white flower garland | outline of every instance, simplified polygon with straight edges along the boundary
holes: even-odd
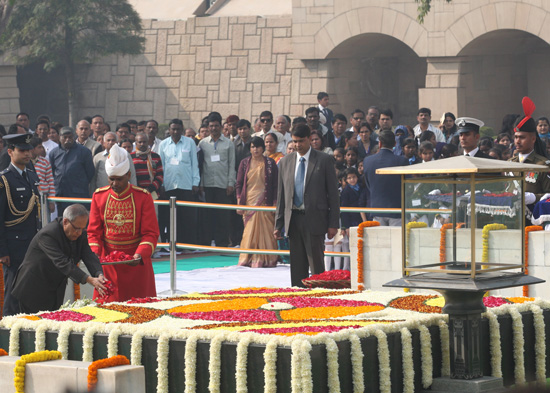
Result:
[[[68,325],[66,326],[62,326],[58,333],[57,342],[57,349],[62,355],[62,359],[64,360],[68,360],[69,336],[72,331],[72,325]]]
[[[330,338],[326,338],[325,344],[327,357],[328,369],[328,384],[329,392],[340,392],[339,367],[338,358],[339,350],[337,345],[335,341]]]
[[[450,351],[449,344],[450,346],[449,329],[447,324],[444,320],[440,320],[439,323],[441,344],[442,358],[442,363],[441,374],[443,377],[450,376]]]
[[[250,334],[245,334],[243,338],[239,341],[237,345],[236,368],[236,391],[239,393],[245,393],[248,391],[247,386],[247,363],[248,347],[250,343],[251,339]]]
[[[413,356],[412,335],[408,328],[402,328],[400,331],[401,335],[402,353],[403,382],[403,393],[414,393],[414,374]]]
[[[265,348],[264,355],[264,393],[276,393],[277,389],[276,382],[277,384],[277,372],[276,367],[277,355],[278,339],[271,339],[267,344]]]
[[[390,376],[391,372],[390,361],[390,357],[388,344],[387,337],[386,333],[381,330],[376,330],[374,333],[378,340],[378,347],[379,369],[379,385],[381,393],[391,393],[391,383]]]
[[[168,347],[170,339],[181,338],[187,340],[185,364],[186,392],[194,392],[196,385],[196,347],[198,339],[239,342],[248,335],[250,342],[266,345],[264,356],[265,392],[275,392],[277,379],[276,369],[277,349],[279,345],[292,347],[291,363],[292,377],[291,385],[294,392],[311,392],[313,388],[310,351],[312,345],[327,345],[327,368],[329,372],[329,390],[339,389],[339,385],[330,378],[332,358],[330,348],[340,341],[350,341],[354,392],[364,392],[364,378],[362,366],[363,356],[360,340],[371,335],[376,335],[379,345],[378,357],[381,366],[380,375],[388,375],[387,379],[381,377],[381,392],[391,390],[387,334],[397,332],[404,328],[419,328],[422,360],[422,383],[424,387],[431,385],[433,362],[431,355],[431,339],[428,326],[439,325],[442,350],[442,375],[449,374],[450,365],[449,342],[449,333],[445,315],[431,315],[387,309],[376,313],[376,319],[404,319],[406,321],[384,325],[372,325],[359,329],[350,329],[332,333],[325,333],[314,336],[277,336],[214,330],[181,330],[181,324],[150,323],[139,325],[132,324],[64,322],[45,320],[31,320],[18,317],[7,317],[0,321],[0,326],[10,329],[10,355],[19,355],[20,350],[19,329],[36,330],[35,347],[45,346],[45,334],[47,330],[58,331],[58,348],[66,359],[68,355],[68,339],[71,332],[83,332],[83,358],[93,357],[93,336],[99,332],[109,334],[108,352],[116,352],[119,334],[127,334],[132,337],[131,354],[132,364],[141,364],[142,342],[144,336],[156,338],[167,335],[159,345],[158,362],[158,391],[164,393],[168,387]],[[550,302],[539,299],[533,302],[496,307],[487,313],[490,328],[491,350],[491,363],[494,373],[501,373],[501,359],[500,336],[497,315],[511,314],[513,320],[514,346],[514,358],[521,357],[521,367],[516,363],[516,383],[521,383],[521,378],[525,381],[523,350],[523,326],[520,313],[531,311],[534,315],[536,354],[536,376],[538,381],[544,380],[545,370],[545,324],[541,308],[550,309]],[[342,296],[354,300],[380,298],[380,303],[387,305],[392,299],[385,293],[379,296],[374,293],[364,292],[360,294],[350,294]],[[374,313],[354,317],[358,319],[372,317]],[[211,368],[221,371],[215,361]],[[211,378],[216,378],[215,373],[210,372]],[[241,349],[248,351],[243,342]],[[408,372],[404,364],[404,374]],[[166,344],[166,351],[161,349]]]
[[[167,334],[163,334],[158,338],[157,345],[157,361],[158,365],[157,370],[157,393],[164,393],[168,392],[168,364],[169,346],[170,336]],[[186,349],[186,358],[187,356],[187,347]],[[187,377],[186,382],[187,384]]]
[[[535,335],[536,373],[537,383],[541,386],[545,386],[546,382],[546,352],[545,329],[544,318],[542,309],[538,306],[533,304],[530,305],[530,309],[533,314],[534,321]]]
[[[221,368],[221,349],[223,341],[223,336],[215,336],[210,343],[209,354],[209,364],[208,366],[210,378],[209,381],[209,391],[212,393],[216,393],[220,392]]]
[[[352,377],[353,380],[354,392],[364,392],[365,388],[364,383],[363,361],[364,355],[362,349],[360,340],[357,334],[350,334],[349,339],[351,346]]]
[[[488,309],[485,315],[487,317],[489,324],[490,352],[492,373],[493,377],[502,378],[502,353],[501,346],[500,325],[496,314]]]
[[[83,353],[82,360],[86,362],[93,362],[93,354],[94,338],[95,334],[99,331],[99,327],[95,326],[91,326],[91,327],[85,330],[83,337]]]
[[[12,326],[10,330],[9,349],[9,355],[12,356],[19,356],[19,352],[20,348],[19,342],[20,330],[23,326],[23,322],[17,322],[12,325]]]
[[[196,351],[197,341],[199,337],[198,333],[194,332],[186,339],[185,354],[185,393],[194,393],[196,390],[196,361],[197,353]]]
[[[291,347],[291,389],[292,393],[299,393],[301,390],[301,382],[300,375],[301,359],[300,355],[301,345],[301,341],[297,340],[293,340]]]
[[[141,331],[137,331],[132,335],[131,342],[131,351],[130,355],[131,359],[130,360],[131,364],[137,366],[141,365],[142,355],[142,344],[144,335]]]
[[[45,324],[40,326],[35,330],[35,352],[44,351],[46,346],[46,335],[47,327],[49,327]]]
[[[301,344],[302,357],[301,366],[301,384],[303,393],[313,393],[312,367],[310,352],[313,347],[309,341],[304,340]]]
[[[427,326],[423,325],[419,325],[418,328],[420,334],[421,354],[421,363],[422,385],[424,389],[428,389],[432,385],[433,381],[433,361],[432,352],[431,337],[430,332]]]
[[[117,355],[118,353],[118,339],[121,332],[120,328],[116,328],[112,330],[111,331],[108,336],[108,343],[107,347],[108,357],[113,357]]]
[[[509,308],[509,313],[512,319],[513,341],[513,347],[515,368],[514,372],[515,376],[515,382],[517,386],[524,386],[526,383],[525,375],[524,358],[524,347],[523,326],[522,317],[520,313],[517,309],[513,308]]]

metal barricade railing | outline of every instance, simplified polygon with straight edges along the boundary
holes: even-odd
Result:
[[[176,243],[177,236],[177,222],[176,218],[177,212],[176,206],[230,210],[268,211],[273,212],[277,211],[275,206],[256,206],[224,204],[217,204],[202,202],[176,201],[176,197],[171,197],[170,200],[157,200],[153,203],[158,206],[169,206],[170,212],[170,238],[169,243],[158,243],[156,247],[169,247],[170,255],[170,286],[169,295],[174,295],[182,292],[177,290],[176,285],[176,280],[177,262],[176,257],[177,247],[183,249],[220,252],[238,254],[259,254],[289,256],[289,250],[247,249],[209,246],[194,244],[180,243]],[[91,198],[54,197],[43,195],[41,197],[41,211],[40,213],[43,224],[49,222],[50,215],[48,211],[48,201],[91,204]],[[395,208],[355,208],[341,207],[341,212],[352,213],[370,213],[374,214],[401,213],[401,209]],[[410,213],[450,213],[451,209],[406,209]],[[324,256],[337,257],[350,257],[350,252],[333,252],[324,252]]]

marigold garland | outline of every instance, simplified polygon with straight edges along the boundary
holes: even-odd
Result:
[[[128,359],[123,355],[117,355],[112,357],[104,359],[97,360],[91,363],[88,369],[88,374],[87,378],[88,384],[88,391],[94,390],[96,386],[98,381],[97,376],[98,369],[113,367],[123,365],[129,365],[130,363]]]
[[[446,261],[446,232],[447,230],[452,228],[452,223],[447,223],[442,225],[440,229],[440,263],[445,263]],[[440,266],[441,269],[444,269],[444,266]]]
[[[419,222],[413,221],[415,222],[410,222],[406,224],[406,266],[410,265],[409,264],[410,244],[409,238],[410,240],[410,233],[413,228],[426,228],[427,224],[423,222]],[[408,288],[404,288],[404,292],[408,292],[411,290]]]
[[[525,262],[524,260],[525,266],[525,274],[528,275],[529,273],[528,267],[529,265],[528,255],[529,233],[532,232],[544,230],[542,226],[534,225],[532,226],[527,226],[525,229]],[[529,287],[528,285],[524,285],[522,289],[523,295],[525,297],[529,297]]]
[[[496,223],[488,224],[483,227],[482,234],[482,252],[481,263],[489,263],[489,258],[488,254],[489,250],[489,235],[490,231],[497,230],[503,230],[507,229],[507,225]],[[483,264],[482,269],[486,269],[489,267]]]
[[[8,356],[8,354],[4,349],[0,348],[0,356]]]
[[[21,356],[20,360],[16,360],[14,371],[14,384],[16,393],[25,393],[25,365],[28,363],[32,363],[53,360],[58,360],[62,358],[61,352],[57,351],[52,351],[47,350],[43,351],[35,352],[25,355]]]
[[[76,301],[80,299],[81,298],[80,285],[79,283],[73,282],[73,287],[74,301]],[[80,262],[75,265],[78,267]]]
[[[364,278],[363,274],[364,262],[364,253],[363,255],[364,243],[363,238],[364,232],[364,228],[380,226],[380,223],[377,221],[366,221],[359,224],[358,229],[358,255],[357,259],[358,265],[357,264],[358,276],[357,281],[359,290],[364,290]]]

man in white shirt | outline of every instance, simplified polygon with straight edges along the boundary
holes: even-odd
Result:
[[[432,131],[435,135],[437,142],[441,142],[445,143],[446,141],[445,137],[442,132],[439,128],[434,126],[430,123],[431,119],[431,110],[428,108],[422,107],[424,108],[420,108],[417,114],[417,121],[419,122],[414,128],[415,137],[419,138],[422,133],[427,130]]]
[[[278,141],[282,141],[284,139],[284,135],[272,128],[273,124],[273,116],[272,112],[268,111],[263,111],[260,115],[259,121],[260,127],[260,131],[254,133],[251,137],[259,137],[263,139],[266,134],[271,132],[277,135]],[[282,150],[283,146],[279,143],[276,151],[286,153]]]
[[[48,155],[50,151],[59,146],[57,143],[49,139],[48,137],[50,129],[50,123],[46,120],[40,120],[36,125],[36,134],[42,141],[42,146],[44,147],[46,154],[45,158],[48,159]]]
[[[285,154],[287,149],[288,143],[292,142],[291,132],[290,134],[291,120],[284,115],[279,115],[275,120],[274,129],[283,136],[279,139],[278,137],[279,143],[277,150]]]
[[[161,139],[157,138],[158,128],[158,123],[156,120],[152,119],[147,121],[145,128],[145,132],[149,137],[149,145],[152,151],[158,154],[159,154],[159,148],[160,144],[162,141]]]

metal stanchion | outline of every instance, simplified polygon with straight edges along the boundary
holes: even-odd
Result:
[[[44,227],[50,222],[50,218],[51,216],[49,211],[48,202],[48,195],[46,194],[40,194],[40,205],[41,209],[40,214],[41,219],[42,227]]]
[[[188,292],[186,292],[177,290],[176,274],[177,272],[176,246],[177,232],[177,224],[176,197],[172,196],[170,199],[169,208],[170,206],[170,238],[169,242],[170,246],[170,290],[164,291],[158,294],[165,296],[174,296],[178,294],[184,294]]]

